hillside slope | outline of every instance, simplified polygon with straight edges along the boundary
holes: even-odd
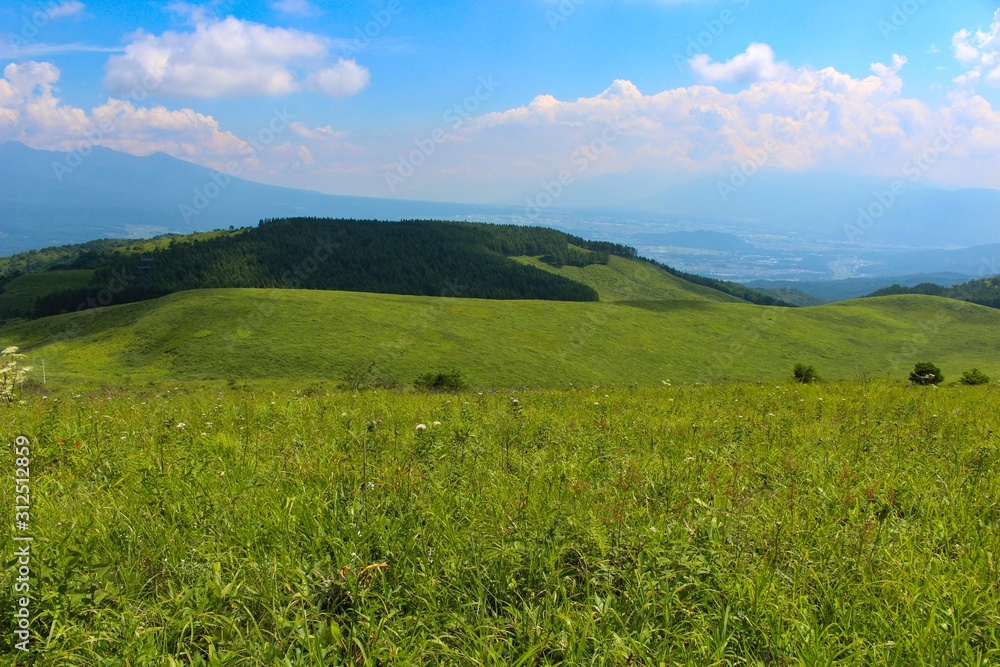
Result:
[[[705,300],[723,302],[742,302],[742,300],[716,290],[691,283],[647,262],[615,256],[610,256],[608,264],[593,264],[581,267],[568,265],[556,268],[534,257],[514,257],[517,261],[589,286],[597,292],[601,301]]]
[[[919,294],[945,297],[969,302],[994,308],[1000,308],[1000,275],[969,281],[958,285],[944,286],[933,283],[923,283],[910,287],[906,287],[896,284],[876,291],[867,296],[874,297],[905,294]]]
[[[407,383],[428,370],[458,369],[476,386],[565,386],[569,383],[658,383],[662,381],[785,380],[796,361],[813,363],[825,378],[904,376],[916,361],[935,360],[950,378],[975,365],[994,376],[1000,375],[1000,312],[968,303],[923,296],[890,297],[801,309],[776,308],[702,300],[597,302],[497,301],[296,290],[219,289],[177,293],[161,299],[11,324],[0,328],[0,345],[19,344],[35,365],[44,357],[50,378],[112,380],[127,375],[139,378],[242,378],[253,377],[337,379],[349,366],[375,361],[379,375]]]
[[[115,304],[142,301],[181,291],[210,288],[274,288],[313,289],[427,296],[460,296],[469,298],[597,301],[601,290],[612,300],[708,299],[718,301],[746,301],[766,305],[787,305],[779,300],[744,286],[678,272],[673,268],[638,258],[636,249],[615,243],[588,240],[544,227],[422,220],[392,221],[296,218],[260,221],[257,227],[215,231],[185,236],[167,236],[128,244],[66,246],[7,258],[7,272],[34,267],[36,271],[93,270],[88,280],[40,293],[32,308],[4,308],[0,300],[0,318],[39,317],[73,312],[103,293],[102,305],[110,304],[109,291]]]

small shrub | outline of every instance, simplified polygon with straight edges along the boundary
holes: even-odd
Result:
[[[816,370],[813,366],[801,363],[797,363],[793,370],[793,376],[794,380],[800,383],[811,383],[818,382],[820,379]]]
[[[930,362],[920,362],[915,365],[914,371],[910,373],[909,380],[915,384],[924,386],[933,385],[937,385],[943,382],[945,378],[938,367],[934,364]]]
[[[972,370],[964,372],[960,380],[961,383],[965,385],[984,385],[990,383],[990,377],[983,373],[977,368],[973,368]]]
[[[467,384],[461,375],[460,371],[454,370],[447,372],[427,373],[419,376],[414,382],[414,386],[419,389],[431,391],[457,391],[467,388]]]
[[[341,388],[356,391],[369,387],[374,377],[377,365],[376,361],[372,360],[365,360],[351,365],[344,369],[340,376]]]

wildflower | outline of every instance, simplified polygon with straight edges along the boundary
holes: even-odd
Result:
[[[427,429],[426,425],[422,423],[416,425],[415,430],[419,433],[421,433]]]
[[[519,400],[515,398],[513,399],[511,399],[512,406],[513,405],[519,405]]]

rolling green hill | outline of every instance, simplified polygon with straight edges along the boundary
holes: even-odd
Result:
[[[661,268],[640,260],[611,256],[607,264],[592,264],[584,266],[564,266],[556,268],[534,257],[515,257],[517,261],[589,286],[597,292],[601,301],[707,300],[721,302],[742,302],[742,300],[714,289],[694,284],[673,275]]]
[[[0,260],[0,286],[21,272],[89,270],[91,274],[36,293],[32,309],[29,298],[5,313],[0,302],[0,317],[41,317],[77,311],[82,304],[132,303],[186,290],[220,288],[289,288],[498,299],[531,299],[596,302],[602,289],[606,299],[701,299],[750,302],[762,305],[790,305],[775,297],[738,284],[692,275],[638,256],[635,249],[615,243],[588,240],[548,228],[461,222],[417,220],[394,222],[334,219],[295,218],[261,221],[258,227],[215,231],[184,236],[171,235],[136,241],[108,240],[28,252]]]
[[[703,300],[594,302],[498,301],[299,290],[218,289],[178,293],[160,299],[11,324],[0,328],[0,345],[19,344],[35,365],[44,357],[50,377],[109,380],[122,377],[183,379],[238,378],[338,378],[349,367],[375,361],[379,375],[409,384],[421,372],[456,368],[475,386],[565,386],[569,383],[658,383],[662,381],[783,380],[798,360],[814,364],[824,378],[905,376],[916,361],[931,360],[939,364],[949,379],[976,365],[995,377],[1000,374],[1000,311],[953,300],[921,296],[886,297],[810,308],[790,309]]]
[[[552,229],[512,225],[495,225],[439,221],[385,221],[298,218],[261,221],[257,227],[202,235],[189,240],[174,238],[80,255],[69,267],[96,269],[88,283],[37,300],[34,317],[73,312],[95,294],[112,284],[115,303],[135,302],[186,290],[212,288],[294,288],[434,296],[446,295],[496,299],[534,299],[576,301],[597,300],[597,293],[583,284],[509,259],[517,255],[537,256],[552,266],[606,263],[610,253],[635,254],[634,250],[616,244],[586,241]]]

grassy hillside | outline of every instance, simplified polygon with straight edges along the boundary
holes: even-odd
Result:
[[[31,317],[34,313],[36,299],[55,293],[76,288],[88,282],[93,274],[93,270],[65,270],[61,271],[47,271],[20,275],[3,285],[3,290],[0,294],[0,320],[16,317]]]
[[[949,379],[976,365],[995,377],[1000,375],[1000,311],[942,298],[918,296],[889,297],[800,309],[775,308],[704,300],[594,302],[496,301],[297,290],[230,290],[187,291],[156,300],[18,323],[0,328],[0,343],[21,345],[35,364],[44,356],[50,377],[113,379],[127,374],[138,378],[337,378],[350,366],[374,360],[381,375],[409,384],[421,372],[457,368],[476,386],[567,386],[569,382],[591,383],[783,379],[798,360],[812,364],[826,378],[904,376],[916,361],[935,360]]]
[[[715,290],[685,281],[656,266],[640,260],[611,256],[608,264],[593,264],[586,266],[564,266],[556,268],[534,257],[515,257],[516,261],[556,274],[592,287],[598,294],[601,301],[611,301],[702,300],[729,302],[742,302],[742,300]]]
[[[859,665],[874,666],[993,665],[1000,661],[1000,589],[997,585],[1000,395],[994,387],[904,388],[879,382],[805,386],[719,386],[440,395],[327,391],[268,382],[245,387],[175,385],[34,395],[0,412],[3,432],[28,436],[31,462],[31,655],[22,663],[9,638],[0,645],[0,663],[51,667],[111,665],[318,667],[329,665],[603,665],[670,666]],[[0,591],[0,631],[12,639],[17,596],[9,584]],[[0,547],[9,559],[19,545],[3,530]],[[14,448],[4,447],[2,464],[15,471]]]
[[[510,256],[533,255],[555,266],[608,262],[608,252],[635,253],[633,249],[609,243],[589,242],[552,229],[514,225],[496,225],[440,221],[399,221],[294,218],[262,221],[256,228],[202,236],[188,243],[177,239],[134,247],[127,252],[108,251],[97,255],[81,255],[78,268],[96,268],[90,283],[39,299],[35,314],[41,316],[71,312],[101,289],[116,283],[115,302],[135,302],[186,290],[214,288],[281,288],[334,290],[430,296],[448,295],[496,299],[537,299],[571,301],[597,301],[597,293],[583,284],[510,260]],[[139,280],[140,264],[148,260],[149,271]]]
[[[779,288],[755,288],[760,292],[770,295],[794,306],[801,306],[799,307],[821,305],[828,302],[826,300],[819,298],[800,290],[785,287]]]

